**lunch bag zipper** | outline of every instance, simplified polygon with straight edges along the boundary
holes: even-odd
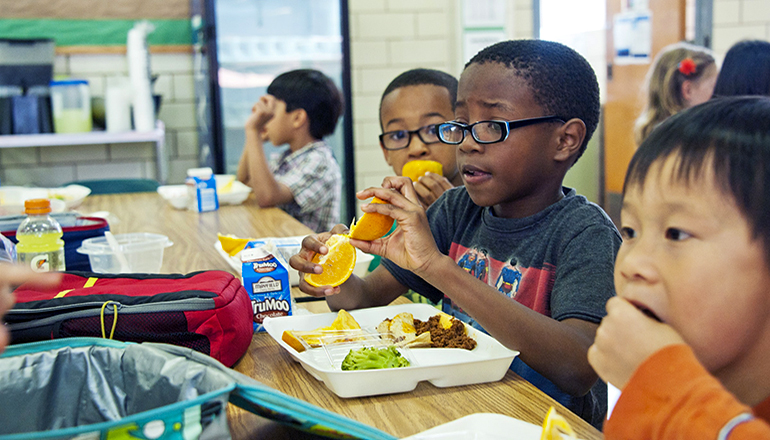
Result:
[[[190,311],[200,311],[213,309],[215,304],[213,298],[209,299],[189,299],[170,302],[138,305],[124,305],[115,301],[110,301],[106,308],[105,312],[113,313],[113,308],[117,307],[120,314],[124,314]],[[85,310],[80,310],[69,313],[60,314],[27,322],[9,323],[9,327],[15,330],[21,330],[53,324],[57,322],[100,315],[104,302],[93,302],[76,305],[78,309],[89,308]],[[24,310],[14,310],[8,315],[28,315],[36,313],[76,308],[72,306],[58,306],[44,309]]]

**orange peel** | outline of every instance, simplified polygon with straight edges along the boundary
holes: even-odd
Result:
[[[413,182],[417,182],[417,180],[427,172],[431,172],[439,175],[443,175],[443,167],[441,163],[430,160],[415,160],[405,163],[402,170],[402,175],[410,178]]]
[[[386,215],[375,212],[365,212],[357,222],[354,220],[350,227],[350,231],[347,236],[354,239],[370,241],[380,238],[389,232],[393,225],[394,219]],[[385,204],[386,202],[376,197],[369,203]]]
[[[576,435],[569,423],[564,417],[557,413],[554,407],[552,405],[547,413],[543,424],[543,428],[540,440],[554,440],[577,439]]]

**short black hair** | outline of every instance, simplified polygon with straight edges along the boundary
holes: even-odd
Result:
[[[267,93],[285,102],[287,112],[299,109],[305,109],[310,123],[309,132],[314,138],[320,139],[334,132],[338,119],[342,115],[344,107],[344,101],[341,93],[331,79],[319,71],[312,69],[299,69],[283,73],[277,76],[267,88]]]
[[[382,109],[382,102],[386,96],[395,90],[404,87],[422,85],[433,85],[443,87],[448,91],[451,104],[453,111],[455,106],[457,97],[458,81],[454,76],[439,70],[423,68],[416,68],[404,72],[400,74],[390,82],[381,96],[380,105],[380,116]]]
[[[761,239],[764,245],[766,262],[770,266],[770,98],[757,96],[715,98],[705,103],[680,112],[661,123],[640,146],[630,162],[624,185],[624,194],[632,187],[641,188],[653,165],[660,164],[672,156],[677,159],[672,179],[687,184],[694,182],[708,169],[713,170],[716,187],[722,189],[723,193],[733,198],[738,208],[745,217],[755,237]]]
[[[566,121],[573,118],[581,119],[586,126],[586,134],[576,159],[582,155],[599,122],[600,112],[599,86],[594,71],[586,59],[574,50],[560,43],[542,40],[521,39],[500,42],[487,47],[476,54],[465,66],[493,62],[500,63],[511,69],[530,86],[536,101],[548,115],[557,115]]]
[[[744,40],[734,44],[726,54],[719,72],[713,95],[713,97],[747,95],[770,95],[770,42],[759,40]]]

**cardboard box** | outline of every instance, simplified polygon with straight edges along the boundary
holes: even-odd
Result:
[[[254,331],[265,331],[262,324],[265,317],[291,316],[293,311],[287,264],[283,258],[272,243],[267,243],[254,248],[245,249],[241,254],[242,264],[242,276],[243,284],[250,298],[253,309]]]

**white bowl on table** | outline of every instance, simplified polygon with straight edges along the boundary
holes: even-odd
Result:
[[[250,187],[235,179],[235,175],[214,175],[217,182],[217,194],[220,205],[238,205],[243,203],[248,197],[251,191]],[[186,185],[165,185],[158,187],[157,192],[176,209],[187,209],[190,204],[190,196]]]

